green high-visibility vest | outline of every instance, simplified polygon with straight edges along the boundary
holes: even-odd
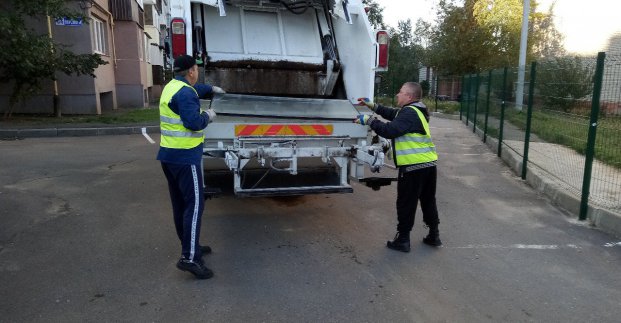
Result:
[[[169,104],[173,96],[185,86],[191,88],[198,97],[198,94],[194,88],[182,81],[173,79],[164,87],[160,100],[159,108],[160,114],[160,125],[161,137],[160,146],[168,148],[183,149],[187,149],[196,147],[204,141],[204,134],[202,130],[198,131],[193,131],[184,127],[181,117],[170,109]]]
[[[395,139],[395,145],[396,165],[398,166],[411,165],[436,161],[438,158],[435,147],[430,134],[428,123],[423,113],[415,106],[405,106],[403,109],[409,108],[414,109],[417,113],[425,130],[425,135],[417,133],[408,133],[396,138]]]

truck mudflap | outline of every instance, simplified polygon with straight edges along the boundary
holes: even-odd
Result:
[[[350,178],[364,182],[366,166],[372,172],[379,172],[384,165],[385,153],[388,149],[389,141],[384,140],[376,144],[367,144],[368,128],[351,122],[359,112],[348,100],[277,98],[231,95],[226,95],[223,100],[214,100],[211,104],[218,114],[217,120],[205,129],[204,163],[207,192],[213,191],[213,187],[228,182],[234,195],[246,197],[254,196],[297,195],[321,193],[352,193],[353,189],[349,183]]]

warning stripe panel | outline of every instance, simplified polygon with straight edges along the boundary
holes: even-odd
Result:
[[[298,136],[333,135],[333,125],[329,124],[328,125],[324,124],[246,124],[242,125],[235,125],[235,136]]]

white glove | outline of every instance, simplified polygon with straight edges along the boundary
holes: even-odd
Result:
[[[223,94],[227,92],[225,91],[221,88],[217,86],[212,86],[212,92],[215,93],[219,93]]]
[[[214,121],[216,117],[216,113],[213,109],[209,108],[211,109],[204,110],[205,114],[206,112],[209,118],[208,122],[210,123]]]

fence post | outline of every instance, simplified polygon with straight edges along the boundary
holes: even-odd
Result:
[[[436,79],[435,96],[435,112],[437,112],[438,102],[438,94],[439,78],[437,74],[436,75]]]
[[[476,132],[476,128],[477,118],[476,119],[477,113],[478,104],[479,84],[479,79],[480,81],[479,73],[476,74],[475,89],[475,99],[474,106],[473,125],[473,132],[474,134]]]
[[[508,71],[508,67],[504,67],[503,76],[502,98],[501,99],[501,110],[499,130],[498,145],[498,149],[497,153],[498,157],[501,157],[502,145],[503,138],[504,122],[504,116],[507,96],[506,85]]]
[[[483,141],[485,144],[487,135],[488,121],[489,112],[490,98],[491,87],[492,77],[492,70],[489,70],[488,77],[487,95],[486,102],[486,108],[485,115],[484,128]]]
[[[522,179],[525,180],[526,178],[527,167],[529,146],[531,127],[532,115],[533,102],[534,92],[534,88],[536,77],[536,67],[537,63],[535,60],[531,65],[531,69],[529,83],[529,94],[527,115],[525,135],[524,150],[523,156],[522,173]]]
[[[598,117],[600,108],[600,98],[602,86],[603,73],[605,58],[605,52],[599,52],[598,54],[595,74],[594,79],[594,85],[592,99],[592,104],[590,118],[586,152],[585,164],[579,218],[581,221],[586,220],[588,208],[588,200],[590,193],[590,186],[592,170],[592,166],[595,152],[595,140],[596,138]]]
[[[472,74],[469,75],[468,86],[468,97],[466,113],[466,126],[468,126],[470,113],[470,103],[472,80]]]
[[[462,75],[461,86],[461,90],[460,109],[460,120],[464,120],[462,118],[464,107],[464,103],[465,97],[464,93],[465,89],[465,75]]]

